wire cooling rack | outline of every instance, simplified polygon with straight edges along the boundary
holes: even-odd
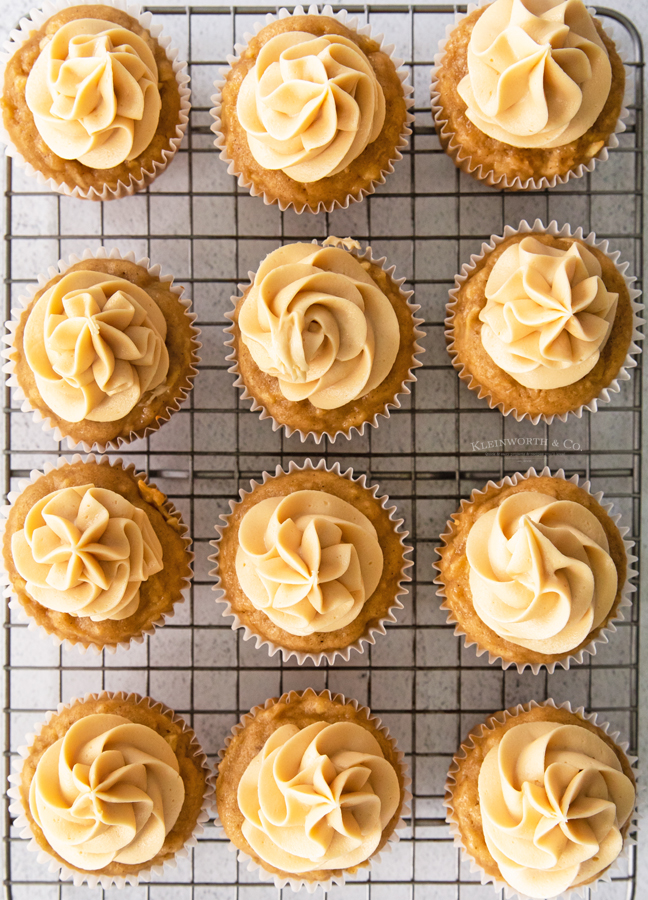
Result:
[[[151,8],[191,66],[193,107],[186,141],[170,168],[146,193],[105,205],[47,194],[7,160],[5,316],[34,275],[68,254],[103,245],[149,257],[188,288],[202,330],[203,360],[190,403],[154,436],[119,455],[145,469],[181,510],[192,531],[196,553],[195,580],[190,598],[171,622],[143,645],[112,655],[90,656],[55,648],[10,615],[5,624],[6,661],[5,768],[44,711],[87,691],[134,690],[165,702],[192,722],[206,751],[214,760],[231,726],[252,706],[288,689],[329,688],[368,704],[386,722],[411,760],[414,797],[409,833],[367,878],[330,892],[347,900],[480,900],[491,895],[461,861],[442,818],[443,783],[451,756],[468,729],[493,711],[520,702],[551,697],[601,712],[637,749],[638,603],[610,642],[589,663],[553,675],[505,672],[462,648],[439,609],[431,570],[439,535],[461,499],[490,479],[545,464],[587,477],[615,503],[636,542],[640,523],[641,368],[598,413],[548,427],[506,420],[466,390],[449,364],[443,337],[444,306],[455,272],[490,234],[535,217],[583,227],[611,240],[640,280],[642,261],[642,46],[633,24],[615,11],[599,10],[627,58],[629,125],[611,159],[592,174],[552,191],[521,195],[496,192],[458,173],[437,142],[429,109],[429,72],[437,42],[453,19],[454,6],[403,6],[357,7],[358,16],[389,37],[409,69],[416,92],[416,126],[407,153],[385,185],[362,203],[329,215],[283,213],[240,190],[213,148],[209,113],[212,84],[232,47],[268,8]],[[365,654],[333,667],[285,665],[233,634],[214,601],[207,559],[217,517],[253,476],[310,455],[363,472],[399,505],[415,549],[415,582],[398,623]],[[354,236],[388,257],[414,289],[426,321],[427,351],[409,402],[361,438],[318,446],[286,438],[242,404],[227,372],[222,332],[231,294],[264,255],[284,242],[328,236]],[[262,900],[277,893],[238,863],[212,823],[189,857],[164,881],[125,890],[123,897],[156,900]],[[7,898],[23,900],[105,896],[103,891],[62,886],[27,850],[6,813],[5,880]],[[5,478],[9,485],[65,451],[14,405],[5,391]],[[635,896],[635,856],[634,851],[596,895],[603,900]]]

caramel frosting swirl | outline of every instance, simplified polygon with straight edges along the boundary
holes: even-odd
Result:
[[[562,500],[534,491],[522,491],[508,497],[496,507],[482,514],[473,525],[467,539],[466,554],[469,565],[469,582],[474,608],[481,619],[501,637],[513,643],[543,654],[564,653],[577,647],[605,620],[616,597],[618,577],[603,526],[593,513],[577,502]]]
[[[467,106],[466,115],[480,131],[497,140],[516,147],[545,149],[564,146],[582,136],[595,123],[609,96],[612,74],[608,53],[590,14],[581,0],[494,0],[475,23],[467,50],[468,74],[459,82],[458,92]]]
[[[30,597],[46,608],[73,616],[88,617],[93,621],[120,620],[133,615],[139,606],[141,584],[163,568],[163,551],[158,538],[145,512],[113,491],[87,484],[83,486],[62,488],[43,497],[28,512],[23,529],[12,535],[12,554],[17,570],[26,583],[25,589]]]
[[[366,861],[379,845],[383,831],[398,809],[400,801],[400,786],[395,769],[384,756],[377,740],[368,730],[353,722],[317,722],[300,729],[294,724],[282,725],[269,737],[260,753],[252,760],[241,779],[238,789],[238,805],[245,818],[242,828],[245,838],[261,859],[283,871],[296,874],[315,869],[344,869]]]
[[[481,339],[484,349],[497,365],[525,387],[544,390],[563,387],[579,381],[594,368],[609,337],[617,310],[618,294],[608,291],[602,279],[602,268],[596,257],[580,242],[574,241],[566,251],[542,243],[531,236],[507,248],[494,265],[487,282],[485,292],[487,303],[478,315],[482,322]]]
[[[146,291],[125,279],[100,272],[80,269],[66,274],[40,297],[30,312],[25,326],[24,343],[26,360],[34,374],[39,393],[53,412],[68,422],[91,421],[116,421],[128,414],[147,392],[163,389],[169,366],[169,357],[165,342],[167,330],[165,316]]]
[[[63,159],[74,160],[94,169],[107,169],[136,158],[148,147],[156,132],[161,108],[157,67],[153,53],[143,38],[109,21],[91,18],[80,18],[64,24],[43,47],[27,79],[26,101],[40,135],[51,150]]]
[[[239,546],[236,558],[236,571],[241,588],[256,608],[263,611],[273,623],[293,635],[301,635],[338,630],[354,620],[379,583],[383,568],[383,556],[376,531],[369,519],[344,500],[324,491],[301,490],[284,497],[274,497],[262,500],[247,511],[239,527]]]
[[[348,38],[333,34],[318,37],[309,33],[295,31],[276,35],[261,48],[254,67],[249,71],[240,87],[237,103],[237,116],[246,133],[250,151],[257,162],[267,170],[281,170],[295,181],[308,184],[339,173],[361,154],[381,133],[385,117],[385,101],[383,91],[370,62],[358,45]]]
[[[150,727],[132,722],[123,716],[99,713],[87,716],[73,723],[65,735],[45,750],[39,761],[30,786],[29,804],[32,815],[53,850],[67,862],[84,871],[95,871],[113,862],[129,865],[142,864],[154,858],[162,848],[166,837],[178,818],[184,802],[185,791],[176,756],[166,740]]]
[[[632,781],[625,775],[616,753],[599,736],[580,726],[537,721],[518,724],[508,730],[497,745],[488,752],[480,768],[478,786],[483,831],[487,846],[507,883],[523,895],[534,898],[556,897],[567,890],[589,882],[601,874],[619,855],[623,844],[622,829],[633,812],[635,791]]]
[[[289,401],[307,400],[320,409],[335,409],[362,397],[380,385],[390,372],[399,350],[400,332],[397,317],[390,301],[352,254],[340,248],[298,243],[282,247],[269,254],[261,264],[240,311],[238,322],[243,342],[261,371],[278,379],[281,392]]]

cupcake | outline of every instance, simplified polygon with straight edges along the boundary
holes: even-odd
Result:
[[[270,15],[255,36],[247,35],[248,44],[235,46],[237,57],[229,57],[230,67],[222,73],[225,79],[216,83],[212,126],[221,158],[229,163],[229,173],[238,176],[240,185],[269,204],[277,203],[282,210],[292,207],[299,213],[306,209],[313,212],[347,206],[373,192],[392,170],[411,131],[411,88],[404,83],[407,74],[400,61],[392,58],[393,47],[383,46],[381,38],[372,39],[370,26],[358,27],[357,19],[348,19],[345,11],[335,14],[327,5],[320,16],[313,5],[306,16],[299,5],[293,15],[283,8],[277,17]]]
[[[493,237],[457,276],[448,309],[446,337],[453,364],[468,387],[505,415],[511,414],[519,421],[527,417],[535,424],[541,419],[550,424],[555,416],[565,421],[570,412],[580,417],[584,408],[596,412],[598,403],[610,401],[609,392],[619,392],[619,381],[630,379],[627,370],[637,364],[631,355],[640,352],[634,341],[642,339],[636,299],[640,294],[626,275],[627,263],[619,263],[619,252],[610,253],[607,241],[598,242],[593,232],[585,237],[581,228],[573,234],[567,225],[560,230],[554,221],[547,228],[537,219],[532,227],[523,221],[517,230],[506,227],[503,237]]]
[[[171,48],[170,39],[161,37],[161,27],[152,25],[150,14],[140,14],[138,6],[128,7],[132,14],[125,12],[117,2],[78,4],[71,0],[33,10],[11,34],[3,77],[0,103],[4,128],[1,138],[8,145],[7,152],[33,176],[53,190],[83,199],[111,200],[146,188],[166,167],[178,149],[187,126],[190,106],[186,63],[177,60],[177,50]]]
[[[244,640],[255,638],[257,647],[266,646],[271,656],[280,649],[285,661],[294,655],[300,664],[309,658],[318,664],[324,659],[332,663],[338,655],[348,661],[352,649],[362,653],[364,643],[375,644],[375,634],[385,634],[385,624],[396,621],[394,611],[404,608],[398,597],[408,592],[403,584],[412,580],[404,571],[413,564],[405,555],[412,549],[403,542],[408,533],[400,530],[404,520],[395,518],[396,507],[388,507],[388,497],[377,497],[378,486],[367,488],[365,475],[355,479],[351,468],[342,474],[337,463],[329,471],[323,459],[315,468],[308,459],[302,469],[291,461],[287,472],[278,467],[274,476],[264,473],[262,484],[252,481],[250,492],[240,491],[240,502],[230,501],[231,513],[221,517],[226,524],[217,526],[216,554],[210,558],[217,566],[210,574],[217,578],[218,601],[225,604],[224,616],[234,616],[233,629],[244,628]]]
[[[136,694],[94,693],[61,705],[28,738],[31,746],[20,748],[19,773],[10,777],[11,812],[19,817],[16,823],[24,836],[33,838],[29,848],[39,852],[39,862],[44,862],[63,879],[73,879],[75,886],[86,883],[93,888],[100,884],[104,888],[149,881],[152,875],[162,875],[166,863],[174,868],[178,859],[188,856],[188,848],[196,844],[213,801],[213,789],[208,762],[191,729],[165,705]]]
[[[171,276],[160,276],[160,266],[150,266],[148,258],[137,262],[131,252],[123,258],[116,249],[108,253],[103,249],[59,262],[58,269],[50,269],[48,278],[39,275],[39,284],[30,288],[31,297],[19,297],[21,308],[12,310],[12,321],[8,322],[10,348],[2,353],[10,361],[4,368],[25,412],[32,410],[45,429],[54,431],[54,440],[67,438],[68,446],[105,451],[148,436],[170,418],[190,393],[197,370],[199,344],[189,301],[181,299],[183,288],[173,286]]]
[[[312,893],[318,886],[326,890],[370,866],[390,843],[398,839],[397,830],[404,826],[401,816],[408,798],[408,780],[402,754],[384,726],[368,709],[327,691],[318,695],[310,688],[302,693],[291,692],[251,710],[234,729],[221,755],[216,788],[219,820],[227,836],[251,871],[260,867],[260,878],[273,878],[277,889],[289,884],[295,891],[304,885]]]
[[[492,881],[496,890],[526,898],[559,897],[609,879],[609,871],[624,850],[632,822],[636,796],[635,777],[626,751],[628,745],[617,743],[618,733],[610,734],[608,724],[599,724],[596,715],[586,715],[582,709],[573,712],[568,702],[557,707],[551,699],[541,706],[534,702],[495,714],[470,733],[453,760],[446,785],[445,803],[450,831],[484,884]]]
[[[497,188],[538,189],[555,186],[594,169],[595,161],[607,159],[607,148],[619,146],[614,132],[623,132],[625,69],[613,41],[580,0],[495,0],[469,12],[450,30],[435,59],[432,82],[432,110],[442,146],[461,170]]]
[[[237,375],[235,385],[243,390],[243,399],[252,399],[252,410],[261,410],[261,418],[271,417],[274,431],[283,426],[288,437],[297,430],[302,440],[311,435],[318,444],[324,435],[334,441],[338,433],[349,439],[355,429],[362,434],[366,423],[377,427],[377,416],[388,416],[389,407],[401,407],[397,395],[409,392],[408,384],[416,380],[412,370],[421,365],[415,356],[424,349],[417,342],[422,335],[415,313],[420,308],[408,302],[412,294],[401,289],[404,279],[394,280],[394,268],[384,269],[385,259],[374,260],[369,249],[360,255],[358,242],[330,238],[321,246],[315,242],[290,244],[273,251],[263,261],[249,286],[240,288],[243,295],[232,299],[235,308],[228,316],[233,324],[225,331],[233,336],[226,342],[233,352],[226,358],[234,363],[229,371]]]
[[[3,561],[8,594],[15,598],[11,605],[57,640],[88,649],[115,651],[118,646],[127,647],[131,641],[142,642],[145,634],[151,634],[174,614],[174,604],[184,601],[183,592],[189,585],[193,555],[189,550],[190,538],[179,514],[163,494],[133,467],[101,458],[76,456],[71,462],[60,458],[56,467],[47,467],[44,473],[34,471],[19,493],[9,495],[11,505],[4,509]]]
[[[465,635],[466,647],[476,643],[478,655],[489,652],[489,663],[501,658],[503,669],[515,664],[521,673],[528,664],[536,674],[543,665],[551,672],[557,664],[569,669],[570,659],[581,664],[584,654],[596,654],[596,642],[608,642],[607,634],[616,630],[612,622],[623,619],[623,608],[631,605],[628,596],[634,589],[628,582],[637,573],[629,566],[636,558],[628,553],[633,544],[622,539],[629,529],[618,527],[620,516],[611,514],[612,504],[603,504],[603,493],[590,494],[588,481],[580,487],[577,475],[567,481],[561,469],[554,477],[547,467],[539,476],[534,469],[506,478],[497,484],[490,481],[483,491],[474,491],[448,524],[439,553],[438,595],[445,598],[441,608],[448,611],[448,622],[456,623],[455,634]]]

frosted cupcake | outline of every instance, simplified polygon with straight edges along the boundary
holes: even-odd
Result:
[[[624,68],[613,41],[580,0],[495,0],[461,17],[439,49],[432,81],[432,109],[441,143],[458,167],[475,177],[497,187],[535,189],[550,187],[593,169],[595,160],[607,158],[607,148],[619,145],[613,133],[624,130],[621,120],[625,81]]]

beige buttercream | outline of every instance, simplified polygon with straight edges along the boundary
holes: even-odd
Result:
[[[581,0],[495,0],[477,20],[473,29],[467,52],[468,73],[459,84],[458,91],[467,106],[466,115],[484,134],[513,146],[544,149],[563,146],[579,138],[594,124],[607,101],[611,85],[611,66],[607,51],[590,14]]]
[[[268,170],[281,170],[296,182],[309,183],[337,174],[359,156],[381,133],[385,116],[385,101],[382,88],[367,57],[352,40],[332,33],[318,37],[306,32],[293,31],[276,35],[263,45],[253,68],[249,71],[240,88],[237,103],[237,116],[246,133],[250,149],[257,162]]]
[[[358,865],[370,857],[380,842],[383,831],[397,810],[400,802],[400,787],[395,768],[385,759],[376,738],[366,729],[356,723],[342,722],[332,724],[318,722],[300,729],[294,724],[283,725],[269,737],[260,753],[252,760],[241,779],[238,789],[238,805],[245,818],[241,831],[260,859],[283,871],[296,874],[315,869],[342,869]]]
[[[29,801],[31,813],[51,846],[64,860],[83,870],[94,871],[114,862],[130,865],[142,864],[154,858],[163,846],[165,838],[177,820],[183,804],[185,792],[176,756],[167,742],[151,728],[118,715],[94,714],[76,721],[63,737],[47,748],[40,759],[30,786]]]
[[[94,169],[107,169],[136,158],[148,147],[157,130],[161,106],[155,57],[145,41],[136,34],[109,21],[82,17],[64,24],[43,47],[27,79],[25,98],[39,133],[49,148],[62,159],[74,159]]]
[[[498,506],[479,517],[469,532],[466,547],[471,595],[475,611],[490,628],[507,641],[544,654],[566,653],[578,646],[604,621],[615,599],[618,579],[616,567],[611,557],[604,528],[594,514],[577,502],[562,500],[534,491],[522,491],[508,497]]]
[[[480,768],[478,784],[483,833],[489,850],[507,883],[524,895],[534,898],[554,897],[569,889],[593,880],[617,858],[624,844],[621,830],[632,813],[635,800],[634,785],[624,773],[617,755],[599,736],[580,726],[539,721],[519,724],[508,730],[499,743],[488,752]]]
[[[132,616],[139,606],[141,584],[163,568],[163,551],[158,538],[145,512],[113,491],[88,485],[63,488],[46,495],[29,510],[23,528],[12,535],[12,554],[17,570],[26,583],[25,590],[36,602],[49,609],[75,616],[89,617],[92,621],[119,620]]]
[[[383,567],[383,555],[375,529],[369,519],[344,500],[323,491],[301,490],[284,497],[273,497],[261,501],[248,510],[239,527],[239,547],[236,558],[237,577],[246,596],[278,626],[294,636],[338,630],[354,620],[379,583]]]
[[[617,310],[618,294],[608,291],[602,279],[602,268],[596,257],[580,242],[574,241],[567,250],[558,249],[529,236],[507,248],[494,265],[487,282],[485,292],[487,303],[480,312],[482,345],[493,361],[519,383],[529,388],[542,390],[559,388],[579,381],[593,369],[611,332]]]
[[[320,409],[335,409],[364,396],[383,382],[389,373],[398,354],[400,335],[397,317],[389,300],[351,253],[339,248],[297,243],[282,247],[269,254],[261,264],[240,311],[238,322],[243,340],[258,367],[264,372],[277,378],[282,395],[290,401],[308,400]]]
[[[128,414],[147,392],[163,389],[169,366],[169,357],[165,342],[167,327],[163,313],[146,291],[127,280],[100,272],[79,269],[68,273],[42,295],[31,310],[24,330],[24,348],[27,361],[34,374],[40,395],[53,412],[68,422],[91,421],[116,421]]]

